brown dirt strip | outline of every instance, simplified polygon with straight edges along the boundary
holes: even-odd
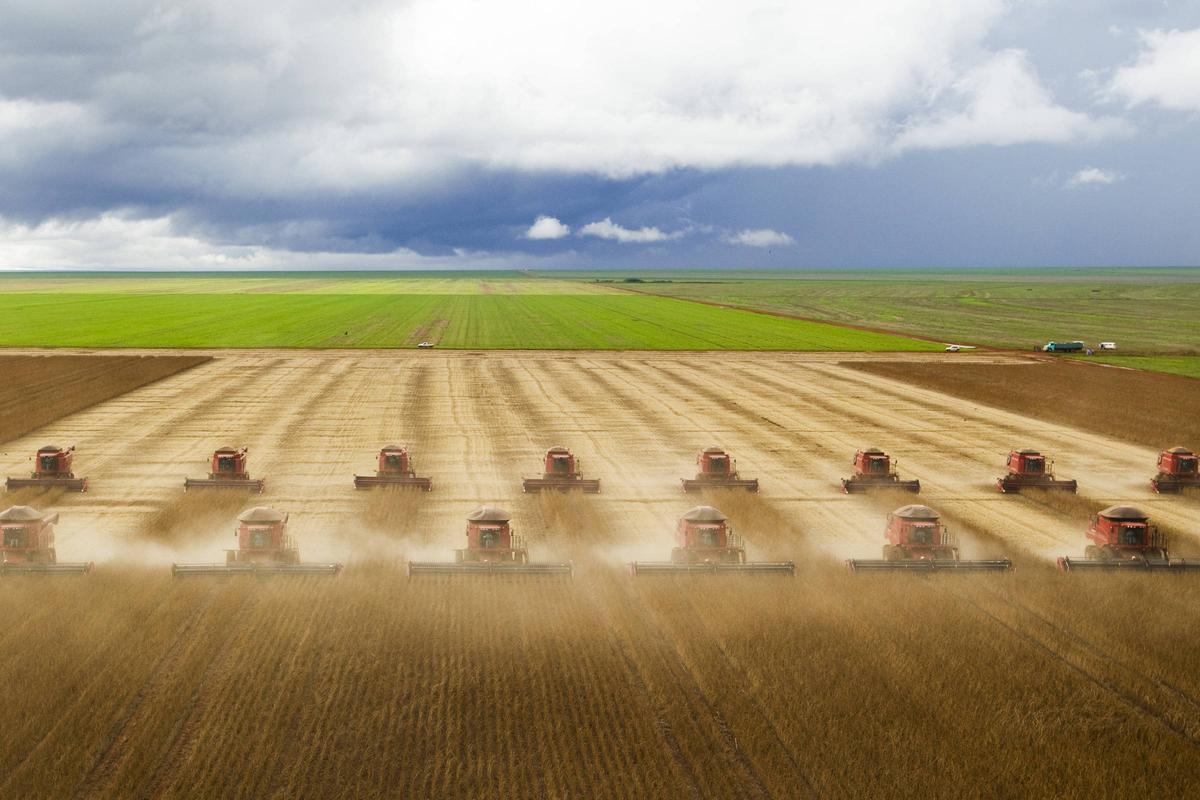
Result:
[[[1066,425],[1155,448],[1163,448],[1185,443],[1200,448],[1200,381],[1185,377],[1074,362],[1030,359],[1027,364],[932,363],[844,362],[845,367],[910,383],[956,397],[1027,415],[1057,425]]]
[[[209,361],[209,356],[6,356],[0,356],[0,375],[5,376],[0,388],[0,443],[12,440],[62,417]]]

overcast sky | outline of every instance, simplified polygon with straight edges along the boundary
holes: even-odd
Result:
[[[1200,0],[409,0],[405,2],[70,2],[0,2],[0,268],[99,267],[131,268],[750,267],[1189,265],[1200,264]]]

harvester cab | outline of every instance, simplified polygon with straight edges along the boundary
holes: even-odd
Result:
[[[287,532],[288,514],[266,507],[254,507],[240,514],[234,534],[239,547],[226,551],[226,564],[173,564],[173,575],[178,576],[251,574],[258,575],[337,575],[342,569],[341,563],[301,563],[298,547],[293,537]]]
[[[207,477],[197,479],[189,478],[185,479],[185,491],[192,488],[219,488],[245,489],[260,493],[264,490],[265,479],[251,479],[247,469],[247,448],[221,447],[212,454],[210,471]]]
[[[682,479],[683,492],[694,492],[709,488],[744,489],[751,492],[758,492],[758,479],[740,479],[734,459],[722,448],[713,446],[701,450],[696,456],[697,472],[693,479]]]
[[[862,493],[877,489],[896,489],[916,493],[920,492],[920,481],[914,480],[901,481],[890,457],[886,452],[877,448],[856,451],[853,463],[854,473],[851,477],[842,479],[842,487],[845,494]]]
[[[396,445],[387,445],[378,452],[377,470],[374,476],[355,476],[354,483],[356,489],[388,486],[415,487],[428,492],[432,489],[432,478],[416,476],[409,453],[405,447]]]
[[[1055,478],[1052,470],[1053,462],[1048,462],[1046,456],[1034,449],[1011,450],[1007,459],[1007,474],[997,479],[996,483],[999,491],[1003,493],[1016,493],[1026,488],[1059,491],[1077,492],[1077,481],[1073,479],[1069,480],[1060,480]]]
[[[581,463],[567,447],[555,446],[547,451],[544,458],[544,472],[541,478],[523,478],[523,492],[539,492],[543,490],[556,490],[564,492],[577,489],[585,493],[598,493],[600,489],[600,479],[584,479],[580,471]]]
[[[883,546],[882,560],[851,559],[846,562],[852,571],[962,571],[966,572],[1010,570],[1013,566],[1010,559],[980,560],[960,560],[956,539],[941,521],[938,513],[928,506],[914,504],[901,507],[888,515],[885,531],[886,542]]]
[[[92,562],[70,563],[57,563],[55,546],[55,526],[60,518],[57,513],[47,514],[28,506],[13,506],[0,513],[0,575],[45,574],[87,574],[94,568]]]
[[[1200,488],[1200,459],[1194,451],[1183,447],[1174,447],[1159,454],[1157,464],[1157,473],[1151,481],[1154,491],[1160,493],[1178,493],[1185,488]]]
[[[72,491],[83,492],[87,490],[87,477],[77,478],[72,470],[75,447],[63,448],[53,445],[46,445],[38,450],[34,458],[35,468],[28,478],[18,478],[8,477],[5,487],[9,490],[31,487],[56,487]]]
[[[1169,572],[1200,571],[1200,560],[1170,559],[1166,538],[1155,526],[1150,524],[1148,514],[1134,506],[1111,506],[1099,512],[1092,520],[1086,534],[1090,544],[1086,546],[1084,558],[1060,557],[1057,562],[1062,571],[1084,570],[1144,570]]]
[[[675,533],[676,546],[672,549],[670,562],[632,562],[629,566],[632,576],[663,574],[694,573],[719,573],[794,574],[794,562],[747,562],[743,543],[733,530],[724,514],[712,506],[697,506],[685,513],[678,521]]]
[[[533,575],[557,577],[573,577],[573,566],[569,563],[537,563],[529,561],[527,548],[524,538],[512,530],[509,512],[494,506],[484,505],[476,508],[467,518],[466,535],[467,543],[465,548],[455,550],[455,562],[408,562],[408,575]]]

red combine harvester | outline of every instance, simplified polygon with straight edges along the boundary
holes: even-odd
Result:
[[[708,447],[698,453],[696,460],[698,471],[694,479],[682,479],[683,492],[694,492],[709,488],[744,489],[751,492],[758,492],[758,479],[740,479],[736,467],[736,463],[726,451],[718,447]]]
[[[264,490],[265,479],[251,479],[247,470],[247,448],[222,447],[216,450],[212,456],[210,472],[206,478],[193,479],[189,478],[185,479],[185,491],[194,488],[217,488],[246,489],[259,493]]]
[[[355,489],[370,488],[381,486],[415,487],[426,491],[432,490],[432,479],[427,477],[417,477],[408,452],[403,446],[387,445],[379,451],[377,472],[374,476],[354,476]]]
[[[1086,547],[1083,560],[1064,556],[1057,560],[1059,568],[1066,572],[1077,570],[1142,570],[1167,572],[1200,571],[1200,560],[1170,559],[1165,536],[1154,526],[1149,524],[1149,516],[1138,508],[1130,506],[1112,506],[1099,512],[1093,519],[1086,534],[1091,543]]]
[[[6,482],[7,491],[30,487],[59,487],[70,491],[83,492],[87,490],[87,478],[77,478],[72,471],[75,446],[64,449],[54,445],[46,445],[38,450],[35,456],[35,469],[28,478],[19,478],[9,477]]]
[[[56,557],[54,527],[58,520],[59,514],[46,514],[28,506],[13,506],[0,513],[0,575],[45,574],[85,574],[92,571],[93,562],[71,563],[58,563]]]
[[[877,448],[856,451],[853,463],[854,473],[850,478],[845,478],[841,480],[843,491],[848,494],[861,493],[879,489],[901,490],[916,493],[920,493],[920,481],[914,480],[901,481],[888,454]]]
[[[633,576],[687,573],[717,573],[794,574],[794,562],[747,562],[743,544],[730,527],[724,514],[712,506],[696,506],[679,519],[676,530],[676,543],[669,562],[633,562],[628,565]]]
[[[882,560],[851,559],[846,562],[852,571],[915,571],[922,572],[945,571],[961,571],[966,572],[1010,570],[1013,563],[1008,559],[961,561],[955,538],[941,522],[937,512],[925,505],[907,505],[888,514]]]
[[[585,493],[600,493],[600,479],[584,479],[580,471],[581,464],[567,447],[555,446],[546,451],[544,462],[544,475],[540,478],[523,478],[523,491],[527,493],[545,490],[556,490],[564,492],[577,489]]]
[[[1036,489],[1077,493],[1077,480],[1060,480],[1055,478],[1052,469],[1053,462],[1048,463],[1046,457],[1034,448],[1010,452],[1007,459],[1007,474],[996,481],[998,490],[1003,493],[1017,493],[1024,489]]]
[[[558,577],[573,577],[573,566],[569,563],[530,563],[524,538],[512,531],[509,512],[497,507],[484,505],[477,508],[468,516],[466,532],[467,544],[466,548],[455,550],[455,562],[408,562],[408,575],[532,575]]]
[[[234,534],[238,541],[238,548],[226,551],[226,564],[173,564],[172,574],[178,577],[204,575],[337,575],[342,569],[341,563],[302,563],[296,541],[287,532],[288,515],[266,507],[253,507],[237,517],[239,524]]]
[[[1200,460],[1195,452],[1183,447],[1176,447],[1161,452],[1157,462],[1158,472],[1150,482],[1156,493],[1178,493],[1185,488],[1200,488]]]

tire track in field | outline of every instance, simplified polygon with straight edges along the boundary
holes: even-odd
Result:
[[[114,778],[116,771],[130,744],[126,729],[148,697],[177,663],[182,659],[186,649],[182,646],[196,625],[216,600],[217,586],[215,581],[204,594],[194,610],[177,629],[174,637],[154,664],[149,675],[117,718],[104,746],[100,750],[83,780],[76,788],[74,793],[77,798],[85,798],[100,792],[102,784],[107,784]]]
[[[981,615],[1014,637],[1042,652],[1046,658],[1063,666],[1068,670],[1099,689],[1107,695],[1120,702],[1142,717],[1157,723],[1191,747],[1200,749],[1200,737],[1170,718],[1167,713],[1153,703],[1138,696],[1135,692],[1117,685],[1111,680],[1105,677],[1094,667],[1078,662],[1084,660],[1068,657],[1064,652],[1063,641],[1053,642],[1049,636],[1038,636],[1028,629],[1020,627],[962,593],[944,585],[945,591],[976,610]],[[1111,657],[1104,655],[1100,659],[1111,661]],[[1019,608],[1008,604],[1010,608]]]
[[[229,615],[232,622],[223,622],[222,634],[215,647],[209,651],[209,660],[196,684],[192,688],[182,712],[177,718],[158,763],[147,778],[146,787],[138,793],[153,797],[160,797],[166,791],[169,780],[177,775],[181,766],[194,751],[196,741],[201,732],[199,726],[202,720],[201,702],[215,676],[229,670],[229,664],[235,653],[229,646],[234,637],[235,626],[257,602],[257,594],[247,591]]]

